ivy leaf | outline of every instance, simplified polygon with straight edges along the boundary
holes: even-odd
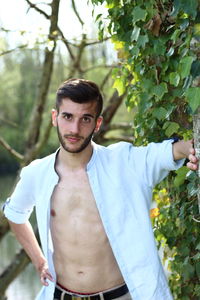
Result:
[[[196,269],[197,276],[200,278],[200,262],[197,262],[195,267]]]
[[[191,66],[191,74],[193,78],[198,77],[196,76],[200,76],[200,61],[198,60],[195,61],[194,60]]]
[[[198,243],[195,249],[200,250],[200,243]]]
[[[184,11],[192,17],[195,18],[197,14],[197,11],[198,1],[194,0],[186,0],[188,1],[183,0],[181,1],[184,8]]]
[[[183,277],[185,281],[189,279],[194,273],[194,266],[190,265],[192,264],[186,263],[188,264],[184,265],[183,270]]]
[[[140,47],[144,48],[146,43],[150,42],[149,41],[148,36],[146,35],[140,35],[138,38],[137,45]]]
[[[180,81],[180,76],[177,72],[173,72],[169,74],[170,84],[171,84],[177,87]]]
[[[166,54],[168,57],[172,56],[174,53],[174,47],[170,47],[170,48]]]
[[[184,166],[182,167],[176,171],[176,175],[177,174],[174,181],[174,186],[177,187],[183,184],[186,178],[186,174],[188,173],[188,168]]]
[[[186,92],[186,98],[193,112],[194,113],[200,105],[200,87],[190,87]]]
[[[123,94],[125,91],[125,87],[123,83],[123,79],[122,81],[121,78],[116,78],[113,85],[113,88],[116,88],[119,94],[119,96]]]
[[[164,123],[163,128],[164,130],[165,128],[165,133],[167,137],[169,137],[173,135],[175,132],[176,134],[179,128],[180,127],[178,123],[174,122],[173,122],[168,121]]]
[[[133,9],[132,14],[134,24],[135,23],[140,20],[145,21],[147,15],[147,11],[143,9],[142,9],[138,6],[137,6]]]
[[[162,107],[158,107],[160,108],[155,108],[153,111],[152,115],[159,120],[164,120],[166,117],[167,113],[168,113],[166,109]]]
[[[142,29],[136,26],[135,25],[131,35],[131,41],[134,42],[132,41],[137,41],[140,34],[140,30]]]
[[[161,83],[160,85],[154,86],[152,90],[152,94],[159,98],[160,99],[162,98],[164,94],[168,91],[167,86],[167,84],[165,83]]]
[[[194,57],[190,56],[186,56],[188,57],[185,57],[180,60],[179,69],[179,73],[182,79],[183,79],[189,75],[190,73],[191,66],[194,59]]]
[[[173,10],[171,16],[177,16],[178,12],[181,11],[182,11],[190,15],[193,19],[195,18],[197,13],[197,9],[198,1],[194,0],[186,0],[188,1],[182,0],[174,0],[173,3],[174,5]]]

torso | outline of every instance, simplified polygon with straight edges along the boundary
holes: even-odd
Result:
[[[78,292],[89,293],[96,292],[112,288],[123,283],[124,281],[115,259],[111,248],[103,227],[90,186],[86,171],[80,170],[75,172],[65,172],[65,175],[60,174],[60,180],[54,190],[51,201],[51,231],[54,248],[54,263],[57,276],[57,281],[62,285],[71,290]]]

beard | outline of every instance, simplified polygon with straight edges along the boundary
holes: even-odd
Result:
[[[84,138],[80,136],[71,134],[67,134],[63,136],[61,134],[57,125],[57,133],[60,143],[65,151],[69,152],[70,153],[79,153],[81,152],[88,146],[92,139],[95,129],[95,127],[92,131],[90,135],[85,138]],[[77,149],[72,149],[66,145],[66,143],[64,139],[68,137],[74,137],[84,141],[79,146]]]

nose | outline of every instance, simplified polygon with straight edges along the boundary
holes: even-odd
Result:
[[[80,133],[79,132],[79,124],[78,120],[73,120],[70,125],[70,133],[75,135],[76,134]]]

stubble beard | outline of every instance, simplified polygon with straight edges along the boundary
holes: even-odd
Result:
[[[90,143],[92,139],[95,129],[96,128],[94,128],[89,136],[84,139],[83,137],[76,135],[70,135],[70,134],[62,136],[59,130],[58,125],[57,127],[57,133],[61,146],[62,144],[63,149],[69,153],[79,153],[83,151]],[[79,148],[73,150],[69,148],[66,144],[64,139],[68,137],[73,137],[81,139],[79,140],[83,139],[83,143],[79,146]]]

